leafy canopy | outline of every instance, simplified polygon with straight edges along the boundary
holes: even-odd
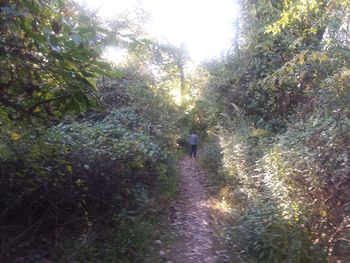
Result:
[[[12,120],[30,116],[60,118],[66,111],[83,111],[95,104],[94,91],[96,78],[110,71],[111,67],[101,59],[102,48],[109,42],[113,40],[112,35],[98,23],[97,19],[75,3],[70,1],[53,0],[47,1],[32,1],[28,0],[20,1],[11,0],[3,1],[0,7],[0,105],[0,111],[1,121]]]

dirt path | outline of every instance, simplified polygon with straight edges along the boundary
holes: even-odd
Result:
[[[217,248],[214,236],[214,230],[210,220],[209,211],[210,202],[207,187],[208,185],[205,172],[201,171],[198,166],[195,158],[184,157],[180,162],[181,181],[179,187],[179,200],[171,207],[172,211],[172,229],[178,240],[168,255],[168,263],[189,263],[196,262],[211,263],[228,262],[225,250],[221,250]]]

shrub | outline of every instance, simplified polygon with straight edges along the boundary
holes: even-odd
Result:
[[[208,142],[206,142],[204,146],[200,149],[200,162],[203,167],[212,172],[218,171],[220,169],[221,165],[221,149],[219,144],[215,138],[211,138]]]
[[[140,122],[140,117],[131,106],[111,111],[103,120],[93,122],[84,120],[54,126],[37,137],[29,133],[22,136],[20,140],[2,140],[2,154],[0,162],[1,179],[0,184],[1,199],[2,246],[3,250],[1,256],[5,259],[13,258],[13,246],[19,246],[30,234],[34,245],[41,236],[53,236],[58,248],[62,246],[61,252],[63,259],[73,248],[72,258],[80,263],[90,259],[94,261],[99,258],[100,253],[105,254],[98,259],[116,262],[131,262],[143,254],[148,240],[152,235],[152,221],[159,208],[155,198],[159,197],[159,192],[174,189],[175,177],[173,163],[161,143],[149,129],[151,122],[145,118]],[[14,235],[13,243],[6,240]],[[51,248],[53,244],[45,244]],[[68,237],[72,242],[65,241]]]
[[[325,262],[326,254],[336,247],[336,242],[333,238],[340,240],[347,235],[345,224],[349,199],[345,193],[349,163],[346,153],[348,147],[342,143],[347,140],[349,127],[348,122],[344,119],[340,129],[332,119],[315,113],[308,121],[302,121],[290,124],[285,133],[278,135],[257,136],[256,129],[252,128],[247,132],[247,126],[232,125],[234,129],[221,127],[220,140],[224,170],[227,174],[225,179],[231,191],[225,198],[232,198],[231,202],[238,206],[234,211],[232,224],[234,229],[231,233],[233,239],[237,240],[242,248],[246,248],[249,256],[259,262]],[[342,235],[337,229],[343,229]]]

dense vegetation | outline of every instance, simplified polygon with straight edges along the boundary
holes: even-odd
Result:
[[[209,63],[205,67],[211,76],[198,104],[199,109],[206,111],[206,123],[217,124],[210,127],[214,138],[206,147],[203,158],[206,165],[217,171],[223,183],[222,195],[233,204],[228,234],[244,249],[252,262],[325,262],[327,257],[349,254],[349,182],[350,170],[349,153],[350,125],[349,116],[350,91],[349,66],[350,60],[349,1],[242,1],[238,38],[230,53],[222,60]]]
[[[177,123],[183,116],[184,109],[174,103],[170,90],[177,87],[185,95],[185,85],[182,72],[186,55],[181,49],[167,44],[160,44],[147,38],[136,20],[131,17],[122,17],[106,22],[99,21],[93,14],[70,1],[10,1],[1,2],[0,17],[1,42],[0,107],[1,134],[0,139],[0,218],[1,222],[0,261],[9,262],[40,262],[54,258],[59,262],[140,262],[148,248],[151,239],[156,236],[155,225],[163,211],[163,206],[174,194],[177,176],[170,150],[174,151],[179,134]],[[128,60],[118,67],[112,66],[102,58],[102,52],[109,44],[129,50]],[[157,67],[159,76],[155,77],[149,67]]]
[[[167,204],[175,196],[177,179],[175,156],[180,146],[188,147],[187,136],[195,128],[206,145],[199,150],[202,163],[213,175],[213,183],[220,185],[218,195],[232,206],[226,225],[226,236],[244,250],[249,262],[324,262],[338,255],[349,255],[350,163],[349,147],[350,137],[350,0],[321,1],[317,0],[303,1],[242,0],[240,18],[233,31],[237,33],[229,53],[220,59],[206,62],[189,75],[186,66],[189,59],[185,49],[149,38],[143,27],[147,15],[141,12],[103,22],[73,1],[53,0],[48,1],[4,0],[0,5],[0,262],[43,262],[54,259],[58,262],[143,262],[151,242],[158,234],[157,225],[165,213]],[[102,53],[108,45],[128,50],[127,60],[117,66],[106,62]]]

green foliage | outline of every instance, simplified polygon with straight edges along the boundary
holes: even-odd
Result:
[[[150,124],[145,120],[141,123],[139,117],[132,108],[125,107],[117,110],[113,110],[105,119],[100,122],[88,123],[90,122],[76,123],[69,125],[59,125],[54,128],[54,137],[58,136],[62,133],[63,137],[61,143],[68,147],[72,147],[70,151],[73,157],[76,151],[79,152],[79,157],[87,164],[91,162],[96,164],[104,160],[104,166],[110,167],[106,161],[121,160],[127,165],[140,161],[139,165],[143,165],[143,160],[145,162],[159,159],[160,151],[160,147],[151,141],[149,135],[145,133],[144,128],[148,128]]]
[[[176,55],[167,61],[167,67],[162,69],[162,80],[153,79],[144,67],[148,62],[158,64],[150,57],[146,63],[142,58],[147,58],[147,49],[153,42],[146,39],[138,40],[139,34],[124,36],[119,30],[133,30],[134,25],[121,20],[117,27],[111,23],[106,26],[99,22],[92,14],[70,1],[6,1],[0,5],[2,42],[0,85],[0,120],[1,124],[0,143],[0,198],[1,242],[0,259],[6,261],[23,258],[30,263],[32,250],[43,260],[56,259],[60,261],[95,262],[141,262],[156,232],[157,217],[167,202],[174,198],[178,179],[173,160],[169,152],[175,149],[179,128],[176,124],[181,115],[179,109],[174,103],[164,79],[175,79],[178,71],[174,69]],[[115,69],[101,59],[100,55],[106,46],[112,43],[125,46],[141,60]],[[35,248],[39,242],[46,252],[42,252]],[[76,111],[81,114],[67,113]],[[184,66],[184,59],[179,67]]]
[[[111,69],[110,65],[102,61],[100,57],[103,47],[110,40],[109,33],[98,24],[96,19],[72,1],[54,1],[6,1],[1,3],[0,10],[1,49],[0,62],[1,70],[0,85],[1,89],[0,110],[1,122],[7,122],[19,118],[36,116],[42,118],[47,117],[58,118],[68,111],[83,111],[97,104],[94,94],[96,79],[103,74],[108,73]]]
[[[264,1],[243,0],[239,36],[233,48],[223,59],[207,63],[190,80],[186,79],[187,55],[183,48],[145,39],[137,23],[121,19],[104,26],[91,14],[72,1],[2,1],[0,8],[0,197],[1,247],[0,258],[7,262],[40,242],[49,253],[48,259],[57,258],[62,261],[87,262],[141,262],[152,237],[156,234],[155,226],[163,204],[175,197],[178,178],[171,152],[179,145],[188,148],[188,136],[194,129],[200,135],[201,161],[224,184],[227,203],[235,205],[228,233],[254,262],[325,262],[327,255],[344,254],[349,248],[342,242],[349,239],[349,136],[350,132],[349,109],[349,60],[349,1]],[[104,47],[111,43],[127,47],[130,54],[125,66],[114,70],[99,57]],[[126,35],[122,31],[134,32]],[[67,112],[81,112],[76,115]]]
[[[33,220],[41,220],[40,231],[49,232],[63,225],[63,233],[55,238],[66,240],[64,233],[78,227],[75,231],[82,235],[83,240],[76,240],[74,246],[63,250],[64,257],[71,253],[75,260],[85,260],[124,259],[119,262],[134,262],[145,250],[153,232],[149,221],[160,207],[156,205],[155,197],[161,195],[159,200],[172,197],[176,182],[173,165],[169,159],[165,150],[158,140],[151,136],[148,129],[150,124],[143,116],[138,115],[132,107],[124,107],[111,111],[103,120],[93,122],[87,121],[56,125],[34,140],[32,135],[28,135],[4,145],[12,154],[3,155],[0,164],[2,176],[7,173],[7,177],[3,177],[0,184],[1,192],[2,221],[4,226],[16,224],[30,228]],[[98,229],[111,224],[115,226],[114,235]],[[17,235],[18,233],[9,230],[8,234]],[[23,219],[24,214],[29,220]],[[104,235],[108,236],[104,241]]]
[[[208,83],[202,92],[201,103],[208,106],[204,108],[205,117],[216,129],[222,153],[223,172],[219,166],[217,176],[222,176],[229,193],[224,197],[233,205],[231,238],[239,243],[253,262],[325,262],[328,255],[347,254],[350,248],[341,241],[349,236],[348,217],[349,197],[345,193],[348,186],[349,162],[348,154],[349,120],[349,9],[349,1],[253,1],[247,0],[243,2],[240,24],[240,36],[232,51],[221,61],[212,62],[205,65],[210,74]]]
[[[320,238],[323,227],[316,229],[315,225],[319,223],[319,216],[325,208],[321,205],[323,197],[319,196],[320,203],[314,204],[306,203],[310,190],[310,184],[315,190],[319,189],[320,185],[315,174],[307,173],[304,169],[316,166],[310,159],[306,159],[305,155],[301,154],[281,139],[276,142],[272,141],[261,131],[236,127],[233,133],[221,127],[220,139],[223,155],[222,161],[225,173],[219,172],[219,176],[224,177],[225,185],[230,191],[224,197],[233,205],[231,226],[228,235],[246,251],[248,257],[255,262],[325,262],[324,246],[327,240],[320,239],[314,243],[316,237]],[[301,145],[298,139],[288,134],[287,138],[299,146]]]
[[[205,144],[201,149],[200,162],[202,167],[203,167],[210,171],[215,172],[219,171],[222,164],[221,161],[221,149],[215,139],[216,138],[210,138],[212,139],[205,143]]]
[[[284,219],[281,212],[271,200],[261,200],[260,202],[254,203],[250,206],[242,216],[237,219],[238,226],[234,229],[232,238],[236,238],[236,234],[241,245],[246,248],[247,254],[256,258],[255,262],[326,262],[324,253],[322,253],[318,245],[314,245],[309,237],[309,229],[302,224],[308,223],[301,220],[292,222]]]
[[[143,260],[149,246],[149,240],[154,237],[155,230],[153,225],[149,222],[144,221],[140,218],[135,218],[135,219],[124,222],[117,227],[119,228],[100,229],[92,234],[83,237],[71,244],[71,240],[66,241],[63,245],[63,249],[60,256],[62,261],[83,262],[114,262],[118,263],[129,262],[139,262]]]

